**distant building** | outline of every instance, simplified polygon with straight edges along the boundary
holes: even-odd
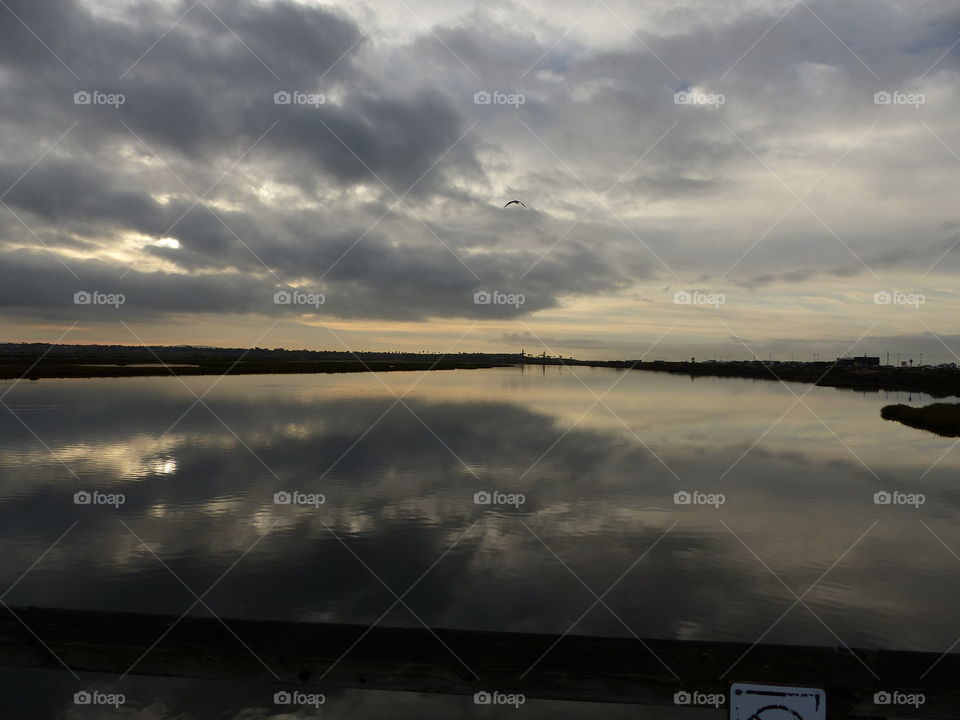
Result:
[[[857,356],[859,357],[845,358],[838,358],[835,365],[842,366],[880,366],[880,357],[864,356]]]

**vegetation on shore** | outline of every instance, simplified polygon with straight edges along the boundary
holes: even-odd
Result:
[[[960,404],[948,403],[935,403],[920,408],[899,404],[885,406],[881,410],[882,419],[897,421],[911,427],[928,431],[944,437],[960,437]]]
[[[563,364],[596,366],[653,371],[695,376],[747,378],[775,381],[813,383],[820,386],[855,389],[867,392],[884,391],[922,392],[940,398],[954,396],[960,397],[960,370],[951,368],[918,367],[900,368],[881,366],[840,366],[831,362],[775,363],[761,361],[725,362],[688,362],[649,361],[641,362],[618,361],[584,362],[563,360]]]
[[[772,362],[758,361],[707,362],[629,361],[592,361],[552,356],[533,356],[516,353],[440,353],[322,351],[251,348],[212,348],[181,346],[115,346],[0,343],[0,379],[25,377],[29,379],[231,374],[333,373],[375,371],[474,369],[509,366],[518,364],[604,367],[622,370],[633,369],[696,376],[740,378],[806,383],[871,392],[883,390],[890,391],[921,392],[940,398],[960,395],[960,370],[950,367],[907,367],[837,365],[832,362]]]
[[[349,372],[376,372],[422,370],[476,369],[495,367],[492,363],[428,362],[399,362],[395,363],[348,361],[314,362],[275,362],[242,363],[235,365],[231,363],[206,363],[195,366],[183,367],[158,365],[153,368],[133,365],[118,365],[110,367],[97,367],[58,362],[52,363],[41,363],[31,369],[30,364],[0,364],[0,379],[32,379],[116,377],[213,375],[342,373]]]
[[[370,353],[291,351],[282,350],[167,347],[0,345],[0,379],[88,378],[107,377],[220,375],[365,372],[442,370],[487,368],[512,364],[507,359],[494,355],[464,354]]]

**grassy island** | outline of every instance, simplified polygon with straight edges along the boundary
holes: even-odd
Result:
[[[887,420],[893,420],[914,428],[925,430],[946,437],[960,437],[960,404],[948,403],[935,403],[920,408],[899,404],[884,406],[881,411],[881,416]]]

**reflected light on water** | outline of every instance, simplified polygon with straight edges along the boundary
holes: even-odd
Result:
[[[960,595],[953,557],[925,530],[921,520],[960,551],[960,534],[952,530],[960,499],[955,480],[960,464],[951,441],[879,419],[880,406],[893,402],[926,403],[928,398],[812,389],[802,404],[780,383],[685,377],[634,371],[496,368],[491,370],[385,374],[380,377],[398,395],[419,381],[402,404],[369,374],[183,378],[209,404],[184,414],[195,399],[174,377],[40,382],[17,387],[10,397],[30,411],[30,424],[49,451],[10,417],[0,418],[0,523],[12,567],[28,567],[74,519],[79,523],[12,594],[13,603],[42,604],[68,597],[74,607],[179,613],[183,601],[160,566],[122,524],[126,523],[177,572],[207,585],[243,556],[212,595],[223,616],[373,622],[392,601],[379,579],[400,593],[443,556],[407,599],[430,625],[563,633],[592,601],[582,582],[599,594],[629,569],[606,601],[641,636],[753,641],[793,600],[763,562],[799,593],[844,556],[805,600],[848,644],[942,650],[944,625]],[[836,644],[802,607],[770,631],[769,642]],[[64,464],[89,488],[125,494],[120,508],[76,506],[72,498],[79,486]],[[874,505],[877,490],[922,491],[928,502],[919,508]],[[623,625],[605,612],[585,615],[574,632],[623,635]],[[721,507],[675,504],[678,490],[725,494]],[[278,491],[325,495],[318,507],[275,503]],[[476,504],[477,492],[524,495],[516,507]],[[398,611],[383,618],[383,624],[409,625],[411,617]]]

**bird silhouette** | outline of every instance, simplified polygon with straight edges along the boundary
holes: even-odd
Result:
[[[518,204],[525,208],[525,206],[521,201],[517,200],[512,200],[510,201],[504,205],[504,209],[505,208],[512,204]]]

